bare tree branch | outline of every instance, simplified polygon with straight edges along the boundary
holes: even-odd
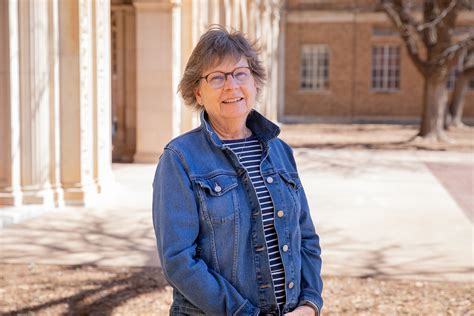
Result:
[[[474,34],[464,37],[452,45],[458,13],[465,8],[472,7],[467,5],[467,1],[474,2],[474,0],[430,0],[416,1],[423,4],[423,16],[422,21],[418,21],[412,16],[408,0],[382,0],[380,7],[388,16],[398,31],[407,48],[411,60],[423,76],[425,81],[422,119],[420,125],[419,136],[427,138],[444,139],[443,127],[446,110],[446,100],[445,81],[448,69],[474,46]],[[418,49],[422,44],[426,50],[426,58]],[[457,113],[462,113],[462,103],[457,102]],[[463,81],[466,77],[463,72]]]
[[[417,34],[414,28],[415,27],[413,18],[406,12],[404,10],[400,3],[397,5],[390,1],[385,1],[382,5],[383,10],[387,13],[392,22],[399,31],[400,34],[406,45],[410,57],[419,71],[424,74],[426,70],[426,66],[425,62],[421,58],[416,39]]]
[[[442,11],[435,19],[427,23],[419,24],[415,27],[418,32],[424,31],[423,30],[428,28],[432,29],[433,28],[443,20],[456,6],[460,3],[456,0],[454,0],[450,2],[449,6]]]
[[[470,34],[466,39],[460,41],[444,50],[441,54],[431,61],[431,65],[442,65],[451,61],[458,58],[465,50],[473,49],[474,45],[474,35]]]
[[[471,47],[466,50],[466,52],[463,62],[463,70],[462,72],[469,76],[470,76],[474,75],[474,47]]]
[[[463,0],[462,2],[461,0],[461,5],[466,9],[470,10],[474,10],[474,1],[472,0]]]
[[[463,68],[464,70],[474,68],[474,47],[472,47],[467,49],[463,59]]]
[[[464,73],[468,75],[469,76],[473,76],[474,74],[474,66],[470,67],[464,69]]]

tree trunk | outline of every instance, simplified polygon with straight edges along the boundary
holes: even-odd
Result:
[[[432,75],[425,77],[422,120],[420,126],[419,136],[423,138],[438,141],[445,141],[447,138],[444,132],[444,117],[447,101],[447,90],[445,82],[441,75],[436,75],[432,74]]]
[[[445,125],[446,130],[450,127],[459,127],[463,126],[462,120],[462,116],[464,104],[464,97],[466,92],[468,88],[468,84],[471,76],[467,73],[463,72],[459,76],[455,82],[454,89],[451,101],[446,112]]]

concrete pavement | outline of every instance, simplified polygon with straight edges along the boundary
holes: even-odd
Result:
[[[337,150],[295,149],[300,175],[308,197],[323,249],[323,275],[340,275],[439,280],[474,281],[473,222],[474,202],[473,198],[474,158],[473,153],[431,152],[427,151]],[[115,184],[103,195],[99,204],[93,208],[67,208],[63,210],[46,212],[34,218],[3,228],[0,232],[0,263],[70,264],[90,264],[120,266],[153,266],[158,264],[151,218],[151,186],[155,166],[146,164],[114,164]],[[7,213],[5,207],[0,212]]]
[[[420,279],[472,281],[474,271],[472,214],[474,209],[473,196],[474,163],[472,154],[456,154],[439,152],[375,151],[364,151],[298,150],[300,173],[312,206],[313,218],[320,233],[325,265],[323,271],[332,275],[347,275],[371,277],[386,277]],[[451,176],[447,171],[460,168],[464,170],[456,180],[464,187],[443,186]],[[444,170],[440,180],[430,169],[430,164]],[[457,189],[457,198],[463,197],[462,202],[449,192]]]

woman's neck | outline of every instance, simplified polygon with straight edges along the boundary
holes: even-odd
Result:
[[[245,121],[232,123],[226,122],[225,124],[216,120],[214,120],[209,116],[209,122],[219,137],[219,138],[224,140],[241,139],[248,138],[252,134],[250,129],[245,125]]]

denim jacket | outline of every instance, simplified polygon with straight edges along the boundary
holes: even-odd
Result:
[[[201,112],[201,126],[174,139],[165,148],[157,167],[153,185],[153,222],[156,235],[159,256],[165,277],[173,288],[173,301],[169,315],[255,315],[267,313],[278,315],[292,310],[302,304],[308,304],[320,310],[322,306],[321,251],[318,237],[311,219],[307,200],[299,178],[291,148],[277,137],[279,128],[254,110],[248,116],[246,124],[263,145],[261,172],[273,201],[275,209],[275,226],[280,247],[287,246],[281,254],[285,270],[286,290],[286,306],[279,312],[274,293],[259,204],[248,174],[235,155],[219,138],[207,121],[205,112]]]

